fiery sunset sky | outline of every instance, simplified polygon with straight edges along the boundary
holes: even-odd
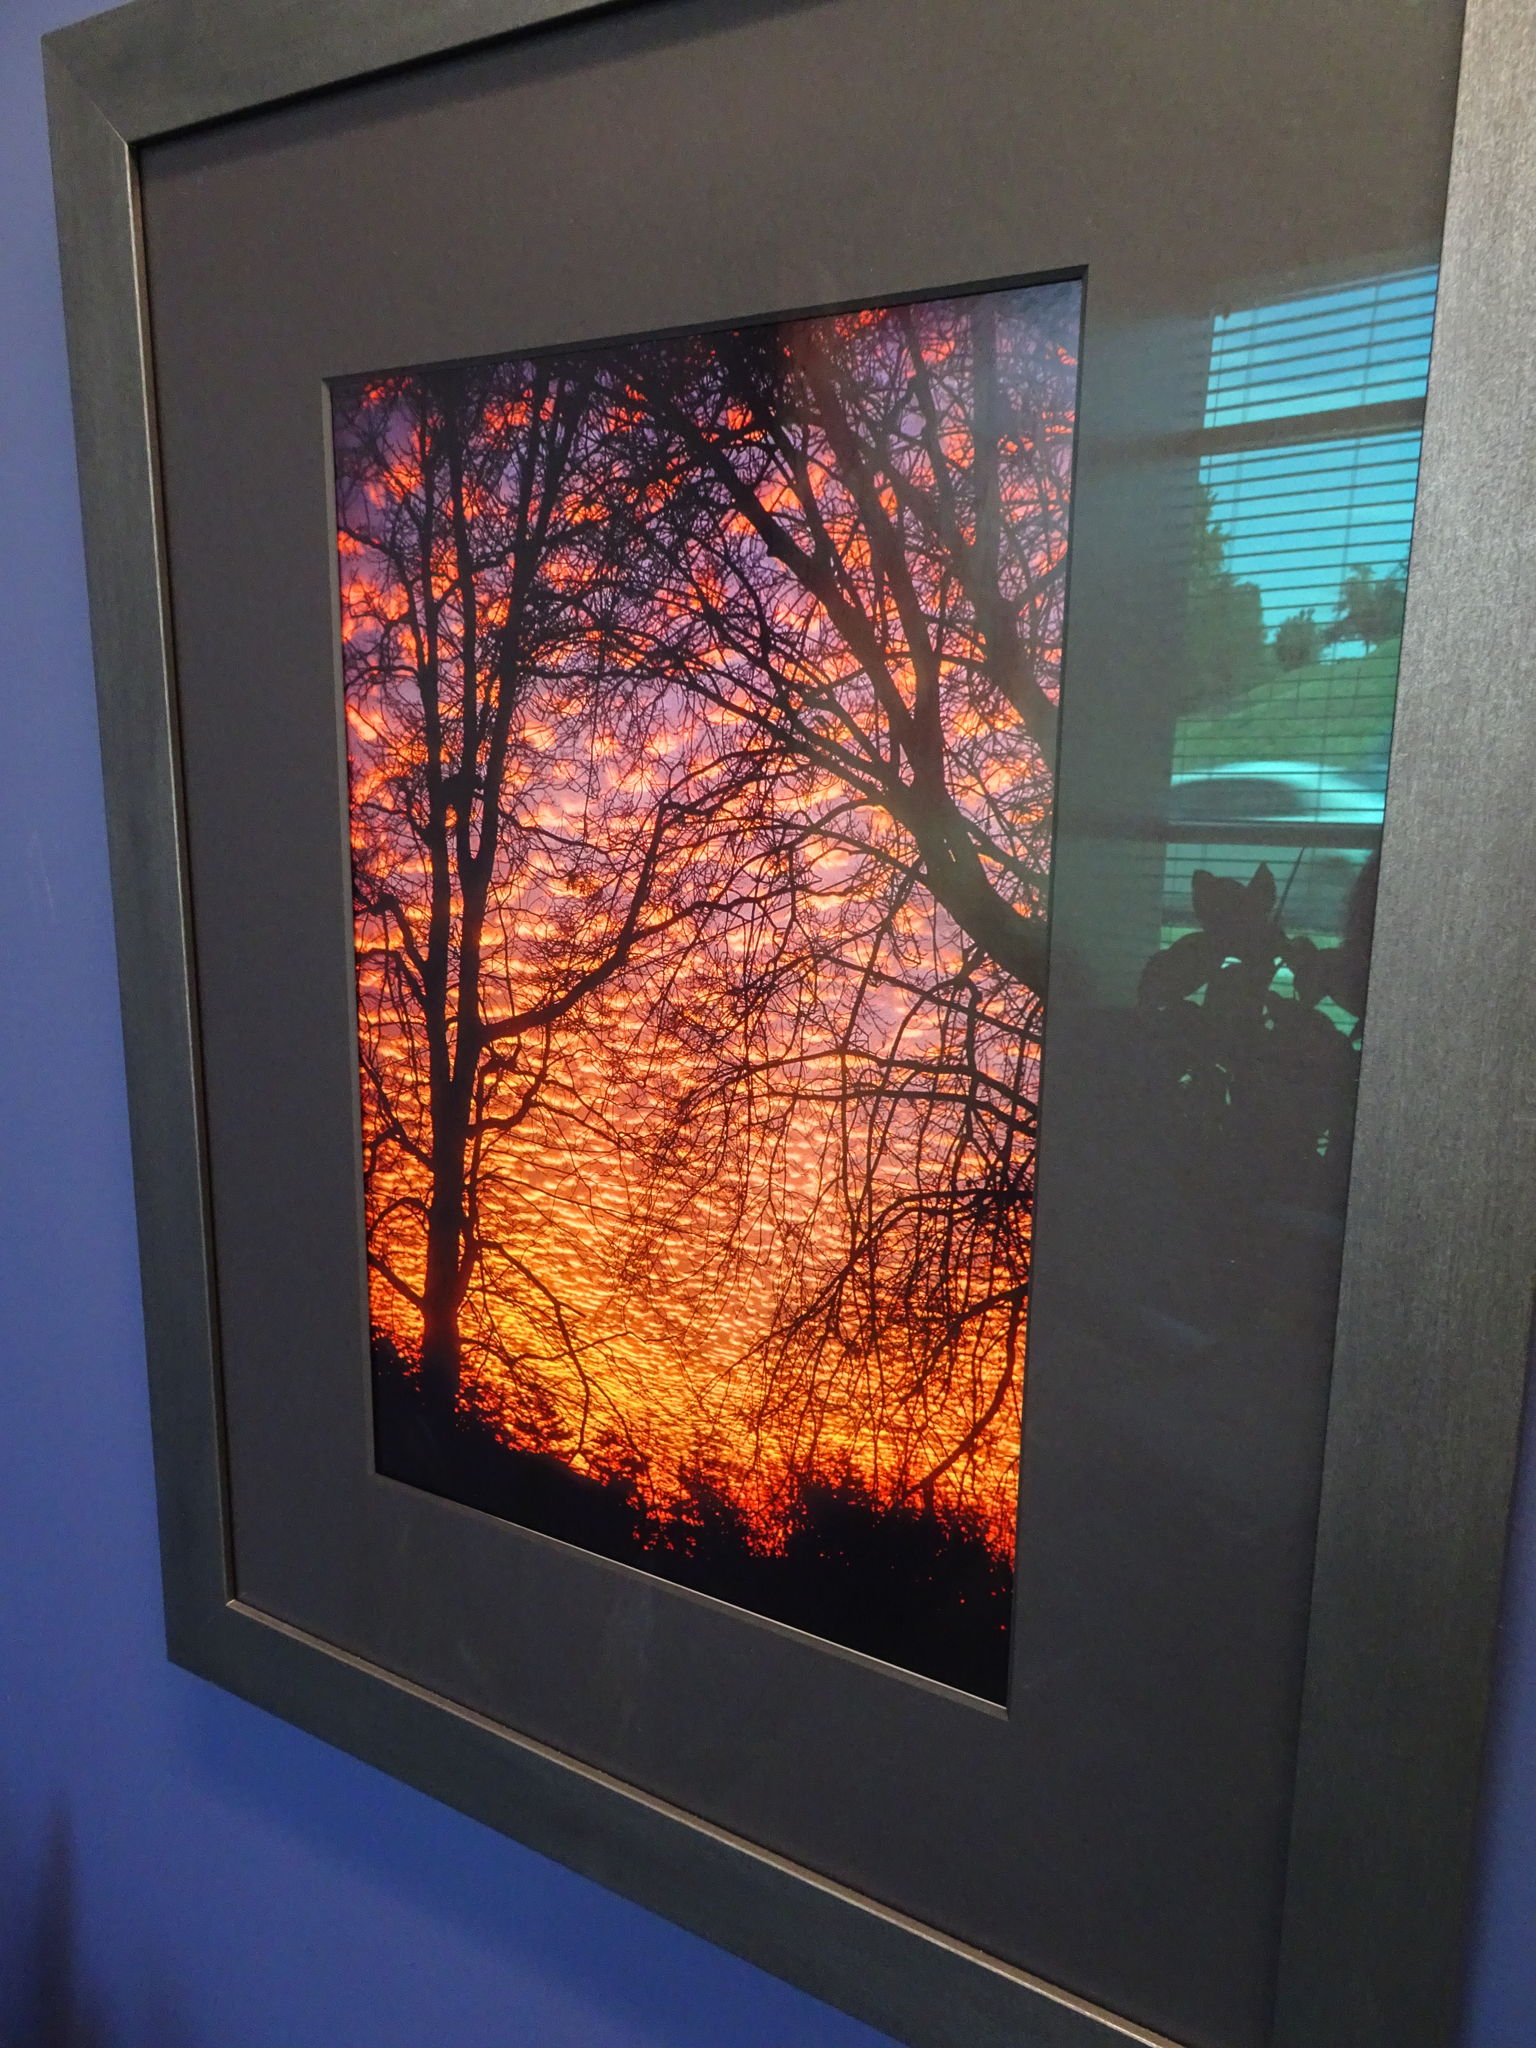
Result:
[[[666,1500],[701,1474],[744,1509],[770,1549],[789,1486],[808,1475],[855,1475],[875,1496],[969,1517],[1000,1553],[1013,1550],[1046,912],[1080,293],[1070,282],[660,341],[345,381],[333,390],[372,1302],[375,1325],[449,1398],[493,1416],[509,1441]]]

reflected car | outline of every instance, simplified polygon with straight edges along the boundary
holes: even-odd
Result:
[[[1163,911],[1164,925],[1180,929],[1192,926],[1191,881],[1196,868],[1247,882],[1262,861],[1272,868],[1280,898],[1279,918],[1287,930],[1333,940],[1342,934],[1349,895],[1376,846],[1384,812],[1384,775],[1354,774],[1321,764],[1291,761],[1241,761],[1175,775],[1170,785]]]

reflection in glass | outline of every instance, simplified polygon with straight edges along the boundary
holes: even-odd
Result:
[[[1204,424],[1209,428],[1237,426],[1400,400],[1423,401],[1430,350],[1437,276],[1435,266],[1421,266],[1221,315],[1214,322]]]
[[[1277,916],[1291,931],[1337,941],[1380,834],[1396,683],[1436,272],[1420,268],[1227,314],[1214,321],[1200,459],[1185,691],[1175,729],[1163,898],[1165,940],[1192,926],[1195,872],[1246,881],[1263,862],[1277,880]]]
[[[1299,1317],[1290,1367],[1324,1350],[1350,1151],[1399,654],[1436,274],[1421,267],[1228,313],[1213,321],[1203,421],[1192,437],[1194,510],[1182,671],[1175,687],[1170,771],[1164,808],[1160,943],[1138,976],[1138,1048],[1149,1134],[1202,1246],[1197,1286],[1207,1304],[1189,1328],[1230,1316],[1234,1356],[1256,1356]],[[1235,1296],[1218,1310],[1227,1282],[1246,1272]],[[1323,1318],[1310,1340],[1298,1336],[1308,1317]]]

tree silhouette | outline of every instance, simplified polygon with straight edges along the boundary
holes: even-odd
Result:
[[[929,1516],[943,1555],[1010,1557],[1031,1222],[1053,777],[1075,389],[1076,287],[1066,286],[345,383],[334,395],[373,1311],[386,1375],[407,1372],[476,1471],[487,1441],[559,1465],[602,1524],[676,1571],[702,1569],[696,1553],[780,1555],[807,1515]]]
[[[698,616],[689,684],[769,737],[778,751],[835,781],[856,811],[883,813],[912,847],[922,885],[1005,973],[1040,994],[1046,977],[1043,911],[1059,686],[1075,370],[1075,286],[764,329],[631,351],[629,389],[650,430],[629,439],[648,476],[659,459],[678,484],[644,528],[656,577]]]
[[[1344,575],[1335,619],[1325,631],[1327,644],[1361,640],[1370,649],[1401,635],[1406,601],[1405,581],[1399,576],[1379,576],[1368,564]]]
[[[370,1257],[376,1271],[420,1313],[422,1371],[449,1404],[457,1396],[461,1357],[460,1313],[485,1251],[482,1196],[487,1149],[526,1116],[546,1071],[554,1027],[623,966],[640,942],[677,913],[653,909],[668,830],[688,808],[665,795],[640,824],[609,804],[606,833],[577,843],[554,822],[530,834],[518,818],[540,737],[529,716],[578,687],[591,659],[562,588],[561,566],[583,513],[567,496],[591,401],[591,378],[542,363],[438,372],[366,386],[337,415],[342,550],[356,569],[344,585],[360,982],[372,1161],[393,1150],[424,1169],[425,1188],[384,1181],[388,1197],[371,1218]],[[532,914],[560,886],[580,895],[581,920],[552,918],[539,946],[522,950],[517,976],[486,937],[492,894]],[[421,1225],[419,1272],[395,1255],[404,1218]]]
[[[1178,708],[1185,712],[1227,703],[1263,677],[1264,635],[1261,592],[1255,583],[1240,580],[1227,566],[1228,534],[1215,518],[1214,496],[1207,486],[1197,486],[1195,534],[1189,573],[1182,689]]]
[[[1287,618],[1277,627],[1273,642],[1274,658],[1281,669],[1288,672],[1314,664],[1320,656],[1324,642],[1324,633],[1309,607]]]

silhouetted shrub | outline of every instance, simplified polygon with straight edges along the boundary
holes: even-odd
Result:
[[[634,1476],[580,1474],[556,1455],[519,1449],[504,1442],[489,1419],[462,1407],[446,1415],[426,1397],[419,1376],[388,1337],[376,1333],[373,1350],[376,1461],[384,1475],[580,1547],[984,1698],[1005,1699],[1013,1574],[1010,1562],[990,1545],[979,1522],[913,1502],[882,1503],[856,1477],[800,1483],[787,1506],[783,1547],[764,1551],[739,1505],[706,1474],[691,1475],[682,1498],[659,1512],[649,1507]]]

